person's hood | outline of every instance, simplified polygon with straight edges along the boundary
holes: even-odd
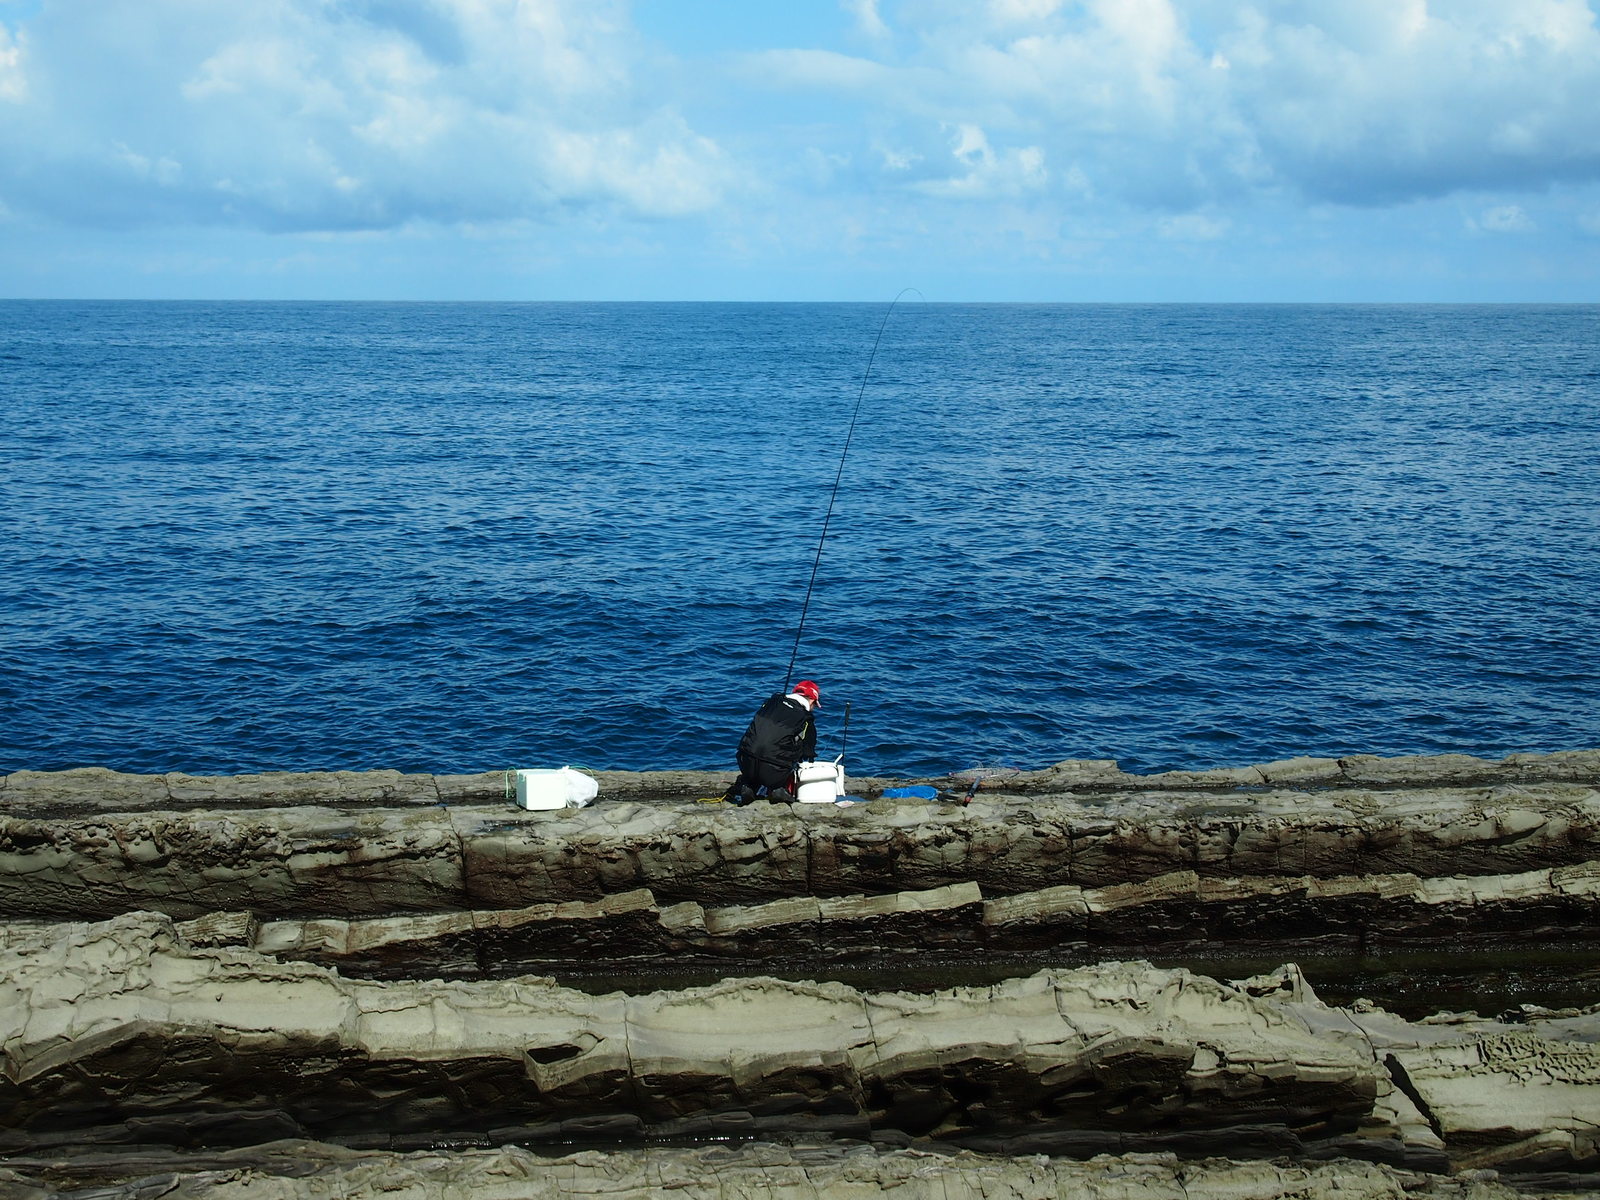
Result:
[[[813,705],[809,698],[798,693],[791,692],[786,694],[786,699],[794,701],[803,706],[808,713],[813,711]]]

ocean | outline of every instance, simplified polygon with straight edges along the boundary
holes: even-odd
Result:
[[[840,480],[794,670],[822,687],[821,750],[856,774],[920,775],[1106,757],[1140,773],[1317,755],[1535,751],[1600,746],[1600,306],[971,305],[190,303],[0,302],[0,551],[0,771],[98,765],[134,772],[370,769],[449,773],[523,766],[732,769],[733,749],[754,707],[784,682],[831,492]]]

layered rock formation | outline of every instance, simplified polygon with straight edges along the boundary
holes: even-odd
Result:
[[[819,1200],[879,1200],[1040,1200],[1059,1196],[1091,1200],[1195,1200],[1201,1196],[1233,1200],[1580,1200],[1595,1193],[1573,1191],[1565,1177],[1520,1178],[1515,1188],[1488,1169],[1445,1177],[1361,1162],[1316,1163],[1189,1161],[1170,1154],[1100,1156],[1084,1161],[1038,1156],[1016,1157],[839,1145],[795,1147],[762,1143],[610,1153],[591,1150],[550,1158],[512,1147],[392,1155],[293,1140],[240,1150],[180,1156],[148,1152],[125,1156],[117,1163],[81,1163],[70,1173],[55,1165],[28,1159],[19,1170],[0,1166],[0,1194],[12,1200],[338,1200],[375,1195],[390,1200],[539,1200],[592,1195],[612,1200]],[[81,1189],[56,1190],[57,1180],[90,1181]]]
[[[537,1195],[557,1177],[511,1147],[606,1146],[604,1155],[562,1159],[571,1181],[631,1194],[658,1139],[781,1139],[791,1147],[719,1166],[752,1188],[760,1160],[781,1168],[766,1187],[920,1187],[1071,1188],[1112,1196],[1114,1178],[1176,1195],[1195,1156],[1229,1156],[1237,1195],[1320,1194],[1318,1159],[1337,1159],[1358,1194],[1450,1194],[1449,1172],[1490,1170],[1577,1184],[1600,1169],[1600,1019],[1593,1006],[1406,1020],[1368,1002],[1325,1005],[1293,966],[1233,983],[1123,959],[1387,953],[1400,948],[1447,956],[1543,945],[1600,974],[1600,752],[1507,758],[1301,760],[1231,771],[1130,778],[1106,763],[1071,763],[1007,780],[934,780],[947,800],[735,809],[696,801],[725,787],[726,775],[603,776],[601,800],[586,810],[525,813],[505,803],[503,776],[434,777],[383,772],[225,779],[19,772],[0,785],[0,1188],[137,1187],[142,1167],[165,1163],[178,1194],[224,1194],[247,1178],[266,1195],[344,1195],[382,1173],[407,1195],[444,1194],[434,1158],[371,1158],[444,1146],[484,1148],[452,1160],[483,1194]],[[552,981],[624,971],[642,985],[596,996]],[[301,1171],[278,1171],[271,1144],[313,1138]],[[649,982],[700,967],[732,978],[664,991]],[[966,965],[1001,981],[958,988],[927,982]],[[824,981],[843,963],[871,963],[872,987]],[[896,1144],[938,1149],[927,1161],[895,1156]],[[1100,1174],[1065,1161],[1113,1153]]]
[[[988,900],[975,883],[875,896],[795,897],[753,905],[711,908],[690,901],[661,906],[647,888],[588,901],[538,904],[521,908],[349,920],[324,918],[260,923],[249,913],[218,914],[209,922],[229,929],[225,940],[290,958],[336,966],[346,974],[383,979],[443,974],[459,978],[507,976],[535,970],[574,973],[598,959],[617,966],[721,967],[739,963],[791,964],[866,960],[879,967],[938,961],[967,963],[1046,954],[1059,961],[1139,954],[1262,953],[1288,946],[1357,952],[1396,947],[1503,945],[1509,938],[1563,945],[1600,940],[1600,861],[1505,876],[1438,880],[1402,875],[1212,881],[1190,871],[1104,888],[1056,887]]]
[[[4,951],[5,1003],[0,1005],[5,1084],[0,1105],[14,1137],[72,1116],[84,1128],[139,1122],[200,1122],[212,1136],[245,1105],[253,1122],[267,1111],[312,1135],[470,1134],[517,1141],[552,1140],[619,1121],[646,1135],[833,1129],[1038,1137],[1041,1126],[1130,1136],[1162,1126],[1200,1131],[1226,1121],[1235,1099],[1247,1097],[1248,1123],[1292,1127],[1313,1138],[1352,1130],[1372,1108],[1382,1073],[1370,1055],[1310,1032],[1249,993],[1182,972],[1127,965],[926,996],[901,993],[865,995],[845,986],[749,978],[680,992],[591,996],[533,978],[485,983],[355,981],[321,968],[270,961],[252,952],[191,947],[161,915],[135,914],[104,922],[12,931]]]
[[[480,798],[500,777],[479,777],[470,803],[391,804],[384,793],[431,794],[416,776],[361,791],[340,775],[317,804],[248,808],[234,797],[280,798],[286,789],[269,776],[188,788],[186,803],[218,805],[171,810],[154,807],[172,788],[168,778],[68,772],[69,779],[12,774],[0,796],[0,911],[41,918],[107,917],[136,906],[182,918],[222,909],[249,910],[262,917],[346,916],[509,908],[598,898],[645,887],[661,900],[728,906],[808,895],[881,894],[976,882],[990,897],[1068,886],[1103,889],[1188,870],[1208,880],[1409,875],[1426,878],[1508,875],[1600,861],[1600,755],[1593,755],[1593,776],[1581,781],[1569,755],[1541,774],[1526,755],[1512,782],[1400,787],[1198,789],[1187,776],[1140,789],[1088,787],[1048,794],[1036,780],[1024,791],[981,790],[970,804],[880,800],[853,807],[755,805],[745,809],[691,803],[694,794],[720,792],[718,777],[702,777],[680,800],[649,802],[608,798],[586,810],[526,813]],[[125,808],[102,813],[106,794],[123,800]]]

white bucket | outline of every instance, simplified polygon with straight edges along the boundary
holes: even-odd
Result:
[[[845,786],[844,769],[841,762],[816,762],[799,763],[796,768],[796,801],[800,803],[833,803],[844,794]]]
[[[598,794],[598,784],[596,780],[568,766],[558,769],[519,769],[514,771],[516,805],[527,810],[548,810],[585,806]]]

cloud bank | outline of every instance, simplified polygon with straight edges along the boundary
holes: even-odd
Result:
[[[1389,246],[1417,252],[1406,271],[1445,273],[1462,246],[1527,257],[1527,277],[1557,269],[1576,280],[1585,261],[1561,246],[1593,247],[1600,225],[1600,0],[839,0],[808,42],[793,11],[768,24],[761,8],[713,10],[744,25],[709,49],[706,36],[730,32],[656,0],[0,0],[0,233],[22,225],[109,237],[149,230],[406,237],[514,244],[545,267],[565,262],[579,281],[598,257],[657,263],[666,288],[718,261],[757,273],[791,268],[823,287],[848,264],[948,263],[953,276],[1003,262],[1162,273],[1186,254],[1194,268],[1275,263],[1279,244],[1298,246],[1303,270],[1337,276],[1346,266],[1336,239],[1362,239],[1375,263]]]
[[[992,0],[986,7],[952,3],[896,29],[893,56],[798,55],[787,50],[760,55],[758,75],[771,86],[853,95],[870,108],[881,159],[920,164],[919,185],[932,194],[959,196],[977,188],[969,147],[981,140],[987,164],[1026,154],[1038,179],[1048,175],[1073,194],[1092,193],[1159,210],[1182,211],[1265,191],[1288,192],[1306,201],[1359,206],[1388,205],[1475,189],[1530,189],[1600,178],[1600,38],[1593,10],[1581,0],[1462,0],[1430,6],[1422,0],[1303,0],[1254,6],[1196,0]],[[1018,171],[1001,188],[1015,190]]]
[[[649,56],[627,25],[625,8],[600,0],[257,0],[241,5],[203,0],[95,0],[94,4],[51,2],[17,35],[0,42],[0,195],[15,207],[29,206],[90,225],[227,221],[270,230],[384,229],[414,221],[475,222],[555,218],[573,210],[598,207],[647,218],[672,218],[717,203],[731,171],[716,147],[639,84],[651,71]]]

